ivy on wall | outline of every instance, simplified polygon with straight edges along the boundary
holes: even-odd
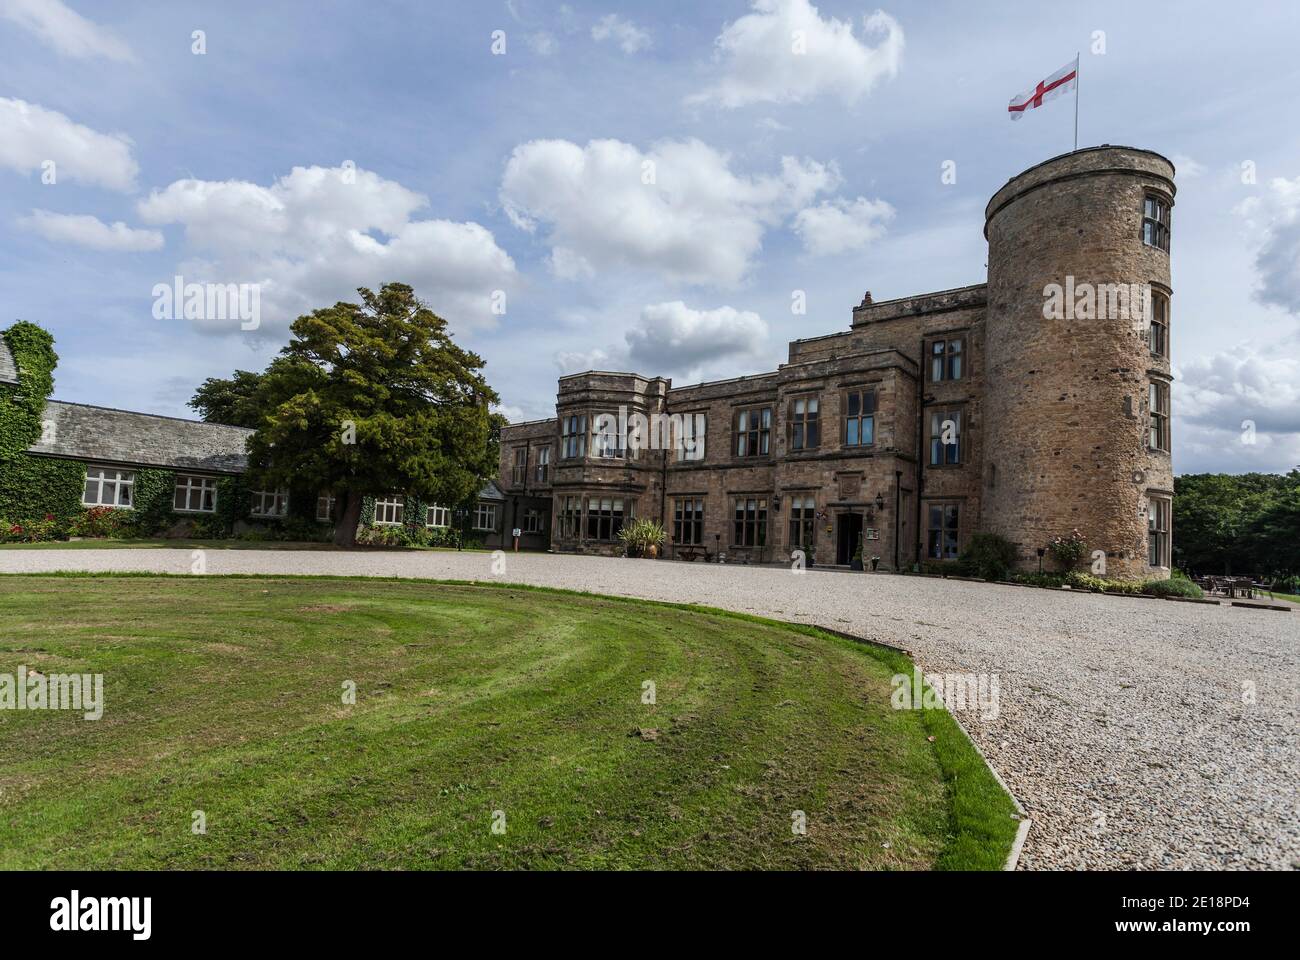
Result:
[[[46,402],[53,389],[53,371],[57,363],[52,336],[37,325],[19,321],[0,334],[13,357],[18,370],[18,384],[0,384],[0,461],[8,461],[21,454],[40,439]]]
[[[140,469],[135,471],[133,524],[142,535],[152,535],[163,531],[174,522],[175,473],[171,471],[162,469]]]
[[[9,522],[24,523],[40,520],[49,514],[62,524],[68,524],[83,511],[81,500],[84,488],[85,464],[79,461],[33,456],[21,452],[9,459],[0,460],[0,516]]]
[[[423,534],[426,529],[425,525],[427,513],[427,508],[430,504],[413,495],[409,495],[404,499],[403,525],[414,534]]]

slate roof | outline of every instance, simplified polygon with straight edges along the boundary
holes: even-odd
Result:
[[[480,500],[495,500],[504,501],[506,497],[494,481],[490,479],[485,482],[478,495]]]
[[[13,383],[18,383],[18,373],[16,364],[10,350],[2,337],[0,337],[0,382]]]
[[[241,473],[247,469],[246,440],[254,431],[244,428],[58,401],[48,401],[44,419],[53,423],[52,441],[35,443],[29,453],[132,466],[184,469],[214,473]]]

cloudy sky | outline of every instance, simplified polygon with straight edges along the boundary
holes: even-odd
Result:
[[[1220,3],[897,2],[882,9],[845,0],[663,0],[642,4],[540,0],[423,2],[0,0],[0,326],[21,318],[47,326],[58,340],[57,398],[176,415],[204,377],[261,367],[285,341],[295,315],[394,279],[408,282],[480,353],[512,419],[549,416],[558,374],[595,366],[669,375],[681,383],[770,369],[784,359],[786,340],[848,329],[851,308],[869,288],[877,300],[984,280],[983,206],[1017,171],[1072,147],[1073,105],[1062,99],[1012,125],[1006,102],[1081,53],[1080,146],[1109,142],[1157,149],[1178,164],[1173,238],[1176,471],[1283,471],[1300,463],[1300,123],[1297,7],[1289,0],[1261,0],[1225,11]],[[192,282],[259,284],[261,324],[156,318],[154,287],[179,275]],[[791,311],[793,292],[804,291],[807,313]]]

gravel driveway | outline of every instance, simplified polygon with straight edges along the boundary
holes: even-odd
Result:
[[[1300,701],[1300,610],[1287,613],[918,578],[819,571],[796,575],[785,569],[533,554],[508,555],[498,576],[487,553],[207,550],[207,573],[320,574],[498,580],[709,605],[824,626],[905,647],[927,672],[997,674],[1000,706],[995,720],[969,710],[960,718],[1034,820],[1019,868],[1300,868],[1298,708]],[[57,570],[191,572],[190,551],[157,549],[95,550],[0,550],[0,573]]]

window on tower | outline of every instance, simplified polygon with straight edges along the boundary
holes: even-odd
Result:
[[[1169,356],[1168,348],[1169,324],[1169,299],[1162,293],[1153,291],[1151,298],[1151,321],[1149,331],[1149,343],[1150,351],[1153,356],[1164,358]]]
[[[1144,244],[1156,247],[1166,252],[1170,250],[1170,207],[1162,198],[1148,195],[1144,199],[1142,227],[1142,239]]]

